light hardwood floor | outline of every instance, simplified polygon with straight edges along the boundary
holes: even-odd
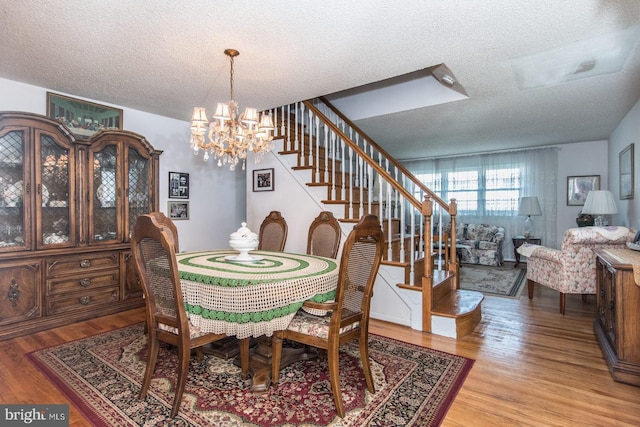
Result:
[[[474,359],[475,363],[461,390],[447,414],[442,426],[640,426],[640,388],[613,382],[593,333],[592,324],[595,314],[595,302],[593,296],[590,304],[583,304],[580,296],[568,296],[566,316],[559,315],[559,293],[537,285],[533,301],[528,300],[525,289],[520,299],[487,297],[483,305],[483,320],[472,334],[459,340],[425,334],[405,327],[373,320],[371,324],[371,332]],[[145,320],[143,308],[27,336],[0,342],[0,401],[4,403],[66,403],[65,397],[24,358],[24,354],[39,349]],[[71,426],[82,426],[90,424],[71,406]]]

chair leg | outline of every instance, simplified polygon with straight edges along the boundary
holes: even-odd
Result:
[[[148,337],[148,350],[147,363],[139,397],[140,399],[144,399],[146,396],[155,367],[157,359],[159,348],[159,344],[154,334],[154,331],[150,331]]]
[[[535,283],[533,280],[529,279],[527,279],[528,293],[528,297],[529,299],[533,299],[534,287]]]
[[[281,359],[282,349],[282,339],[278,332],[274,332],[272,339],[271,349],[272,353],[272,371],[271,380],[273,384],[277,384],[279,381],[279,376]]]
[[[371,393],[375,393],[375,387],[372,376],[369,356],[368,351],[368,341],[367,332],[363,330],[359,339],[360,355],[362,365],[367,385],[368,391]]]
[[[330,381],[337,413],[340,418],[344,418],[344,410],[341,392],[339,373],[339,343],[337,338],[334,340],[330,340],[327,350],[328,356],[328,362]]]
[[[188,346],[180,345],[178,353],[179,353],[178,374],[175,396],[171,414],[171,418],[175,417],[179,411],[183,393],[185,388],[189,365],[191,352]]]
[[[566,294],[562,293],[560,293],[560,312],[563,316],[565,314],[566,298]]]

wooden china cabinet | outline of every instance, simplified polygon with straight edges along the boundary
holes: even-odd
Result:
[[[64,124],[41,115],[18,112],[0,112],[0,340],[144,305],[142,293],[132,262],[130,248],[130,234],[137,215],[158,210],[160,151],[154,149],[143,136],[123,130],[104,130],[89,138],[75,137]]]

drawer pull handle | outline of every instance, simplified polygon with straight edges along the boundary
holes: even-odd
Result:
[[[91,266],[91,261],[87,259],[85,259],[80,262],[80,266],[83,268],[87,268]]]
[[[91,298],[87,296],[84,296],[80,298],[80,303],[83,305],[87,305],[91,302]]]
[[[81,287],[88,287],[91,283],[91,279],[87,278],[83,278],[85,279],[81,279],[79,283]]]

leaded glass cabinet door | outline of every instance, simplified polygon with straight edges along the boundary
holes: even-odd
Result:
[[[139,215],[149,213],[150,211],[150,183],[151,179],[150,170],[150,161],[148,157],[143,155],[137,150],[130,146],[127,151],[127,167],[128,192],[127,203],[128,207],[127,224],[128,229],[126,235],[128,240],[130,240],[132,230],[136,220]]]
[[[37,172],[35,190],[35,210],[39,213],[36,217],[37,247],[59,247],[74,246],[76,241],[76,235],[75,216],[71,214],[76,211],[75,206],[76,198],[74,198],[76,169],[74,151],[70,145],[66,146],[51,135],[36,129],[35,138],[37,142],[35,155]]]
[[[29,192],[30,188],[28,178],[29,174],[28,166],[25,162],[26,156],[25,152],[26,142],[30,137],[31,131],[27,128],[10,127],[0,131],[0,252],[18,251],[31,248],[31,234],[28,219],[30,215]]]
[[[105,144],[95,150],[89,150],[90,177],[89,182],[89,194],[90,210],[93,214],[89,222],[89,242],[94,243],[112,243],[116,241],[122,241],[120,212],[121,204],[119,197],[121,193],[120,186],[121,177],[119,177],[120,163],[119,149],[120,143]]]

